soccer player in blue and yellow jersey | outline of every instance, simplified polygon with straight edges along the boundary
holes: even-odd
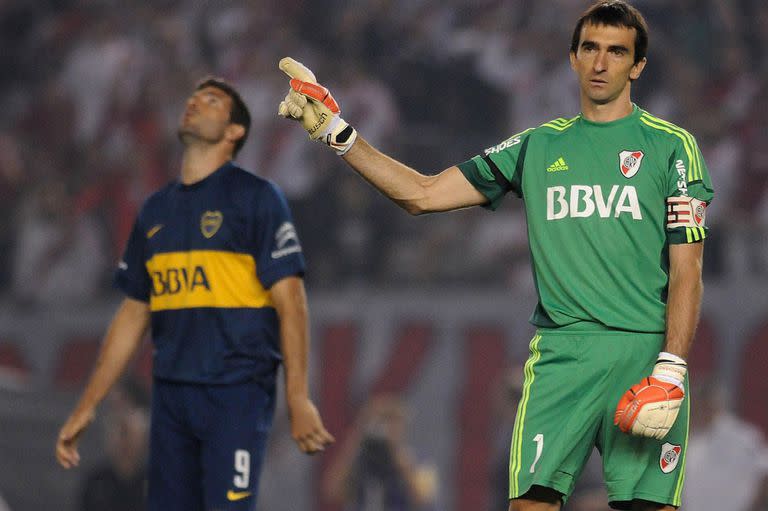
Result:
[[[473,158],[433,176],[424,175],[388,157],[369,145],[339,116],[339,105],[309,70],[291,58],[282,59],[279,67],[291,77],[289,92],[277,113],[300,121],[311,137],[330,146],[359,174],[407,211],[418,214],[482,205],[494,210],[509,191],[524,199],[535,282],[539,300],[530,321],[539,329],[531,344],[511,445],[510,468],[510,511],[557,511],[568,496],[595,445],[600,450],[610,505],[615,508],[638,511],[669,510],[679,506],[684,474],[688,425],[687,362],[696,326],[702,293],[701,274],[706,208],[714,196],[710,177],[694,137],[690,133],[637,107],[631,100],[632,83],[640,78],[647,61],[648,30],[641,13],[623,0],[599,0],[575,24],[569,58],[579,82],[581,113],[571,118],[560,118],[515,134]]]
[[[188,100],[177,131],[184,148],[180,177],[147,199],[136,221],[114,281],[126,296],[109,326],[96,366],[76,407],[61,429],[55,451],[60,464],[67,468],[79,464],[78,439],[94,417],[96,408],[132,358],[148,328],[154,342],[152,410],[149,467],[148,510],[155,511],[255,510],[259,476],[275,406],[276,373],[281,361],[284,367],[286,396],[293,437],[302,451],[311,455],[333,441],[309,396],[307,377],[308,331],[307,306],[303,280],[305,262],[287,203],[281,191],[272,183],[238,167],[232,160],[246,139],[250,123],[249,112],[236,90],[220,79],[203,80]]]

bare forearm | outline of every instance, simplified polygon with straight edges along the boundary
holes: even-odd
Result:
[[[285,378],[286,398],[289,402],[294,399],[308,397],[308,381],[307,383],[309,341],[308,328],[308,312],[304,288],[301,280],[295,277],[291,277],[277,284],[281,290],[276,306],[280,320],[280,336]]]
[[[371,146],[345,121],[339,117],[340,107],[326,88],[317,84],[315,75],[307,67],[287,56],[280,61],[279,68],[291,78],[291,90],[278,108],[279,115],[299,120],[312,139],[320,141],[329,146],[365,179],[383,194],[408,212],[415,215],[429,212],[448,211],[486,203],[487,199],[464,176],[458,167],[452,166],[435,175],[425,175],[387,156]]]
[[[670,290],[667,308],[667,331],[664,351],[677,355],[684,359],[688,356],[693,340],[698,322],[700,310],[700,305],[703,289],[700,277],[691,276],[690,280],[683,282],[673,287],[670,283]]]
[[[684,359],[689,355],[698,322],[703,291],[701,259],[701,245],[695,249],[698,253],[691,257],[686,257],[677,263],[671,260],[667,310],[665,351],[679,356]]]
[[[435,175],[424,175],[385,155],[369,145],[365,140],[358,136],[357,141],[344,156],[345,161],[382,193],[411,214],[415,215],[432,212],[449,211],[487,203],[488,199],[470,183],[457,166],[452,166]]]
[[[325,446],[333,442],[334,438],[325,428],[316,407],[309,397],[307,369],[309,348],[308,317],[306,297],[302,278],[296,276],[289,276],[274,283],[270,291],[280,324],[280,335],[285,377],[286,398],[291,424],[291,434],[301,450],[307,454],[311,454],[324,450]]]
[[[294,316],[293,320],[284,323],[281,329],[282,346],[286,394],[288,401],[298,398],[307,398],[309,395],[307,379],[308,337],[306,330],[306,321]]]
[[[78,409],[82,410],[93,409],[98,405],[120,376],[140,345],[149,324],[149,311],[146,305],[132,300],[126,300],[121,305],[111,323],[105,336],[96,364],[78,404]]]
[[[414,214],[423,213],[423,204],[426,194],[425,189],[430,178],[380,152],[365,141],[362,137],[358,136],[357,140],[352,147],[343,157],[347,164],[382,193],[408,212]]]

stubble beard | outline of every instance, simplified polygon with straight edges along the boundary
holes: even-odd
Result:
[[[609,104],[617,100],[621,96],[624,91],[623,87],[622,89],[616,90],[605,90],[601,92],[591,94],[587,88],[586,95],[593,104],[598,105],[604,105]]]
[[[177,138],[185,147],[191,144],[197,138],[190,130],[180,126],[177,130]]]
[[[182,120],[177,129],[177,136],[180,142],[186,147],[193,145],[214,145],[222,141],[224,137],[224,131],[217,132],[212,129],[206,130],[204,126],[187,125]]]
[[[177,131],[177,136],[180,142],[186,147],[197,144],[206,143],[211,143],[212,141],[206,138],[192,128],[181,125]]]

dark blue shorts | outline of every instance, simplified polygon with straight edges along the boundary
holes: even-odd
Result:
[[[255,510],[259,478],[269,431],[274,413],[275,393],[256,382],[228,385],[202,385],[170,382],[155,379],[153,387],[152,418],[150,440],[148,511],[251,511]]]

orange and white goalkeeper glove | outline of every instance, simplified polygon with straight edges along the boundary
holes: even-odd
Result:
[[[340,117],[340,108],[328,89],[317,83],[314,73],[301,63],[289,57],[280,60],[278,67],[291,78],[290,83],[291,90],[280,104],[278,110],[278,115],[299,120],[311,139],[324,143],[336,151],[337,155],[343,155],[350,149],[357,137],[357,131]]]
[[[661,352],[654,367],[652,374],[630,388],[623,396],[619,402],[614,417],[614,422],[623,432],[634,435],[660,439],[665,437],[673,425],[677,417],[685,395],[684,386],[684,381],[687,370],[687,364],[683,359],[671,353]]]

